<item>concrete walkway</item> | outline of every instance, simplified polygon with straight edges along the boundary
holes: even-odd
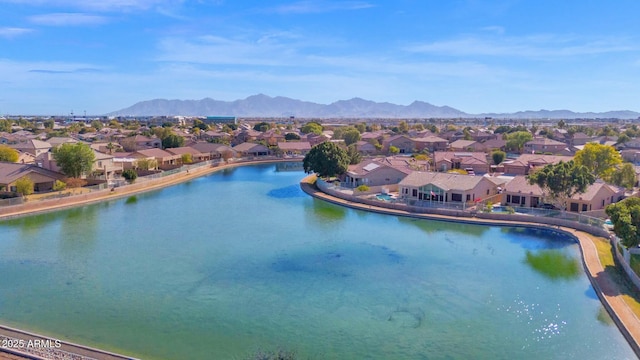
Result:
[[[301,181],[301,187],[304,192],[318,199],[351,208],[384,214],[423,219],[453,222],[461,222],[495,226],[516,226],[551,229],[555,231],[561,231],[577,239],[582,253],[583,267],[603,305],[614,321],[636,354],[640,359],[640,320],[623,299],[618,282],[607,273],[600,261],[595,243],[598,239],[590,234],[570,228],[560,228],[542,224],[511,222],[497,220],[472,218],[456,218],[448,216],[434,214],[414,213],[406,211],[373,206],[365,204],[348,201],[329,195],[318,190],[316,186],[311,183],[315,176],[309,176]]]

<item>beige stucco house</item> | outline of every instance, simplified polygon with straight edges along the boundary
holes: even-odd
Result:
[[[469,204],[477,202],[485,198],[497,194],[497,185],[486,177],[482,176],[463,175],[455,173],[423,172],[412,172],[399,183],[399,191],[400,197],[412,204],[420,205],[434,202],[462,204]]]

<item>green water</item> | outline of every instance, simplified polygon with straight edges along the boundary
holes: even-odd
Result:
[[[273,164],[229,170],[149,194],[71,210],[0,222],[0,322],[147,359],[245,359],[255,352],[285,349],[304,359],[629,359],[636,357],[603,310],[580,265],[578,246],[570,241],[534,231],[407,219],[345,209],[307,197],[297,186],[303,172],[279,172]]]

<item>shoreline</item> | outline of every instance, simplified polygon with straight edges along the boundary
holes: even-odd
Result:
[[[311,174],[300,181],[301,189],[308,195],[314,198],[350,208],[384,214],[422,219],[495,226],[530,227],[560,232],[574,239],[579,244],[584,270],[602,304],[635,353],[640,359],[640,321],[620,296],[621,292],[616,282],[606,273],[599,259],[594,236],[578,230],[566,227],[558,227],[542,224],[475,218],[458,218],[444,215],[415,213],[352,202],[334,197],[319,190],[309,181],[316,176]],[[172,177],[162,178],[146,187],[127,186],[119,188],[114,192],[102,189],[98,195],[88,199],[80,195],[49,204],[40,204],[33,209],[20,205],[15,205],[16,210],[0,213],[0,221],[25,216],[40,214],[113,200],[157,190],[179,184],[226,169],[242,166],[283,162],[298,162],[302,159],[270,159],[264,160],[228,163],[218,166],[206,166],[196,169],[192,169],[189,173],[181,172]],[[76,355],[83,359],[136,359],[130,357],[66,341],[60,341],[68,349],[74,349],[78,352],[64,350],[69,356]],[[50,337],[36,334],[6,326],[0,325],[0,340],[4,337],[16,338],[12,335],[20,334],[25,339],[53,339]],[[18,351],[0,346],[0,359],[46,359],[30,352]],[[68,357],[55,357],[63,360]]]
[[[527,227],[559,232],[575,240],[578,244],[580,249],[583,268],[601,303],[638,358],[640,358],[640,320],[624,301],[617,283],[605,270],[599,259],[597,248],[595,242],[599,241],[596,236],[583,231],[567,227],[558,227],[544,224],[490,219],[481,219],[473,217],[463,218],[436,214],[416,213],[360,203],[353,202],[338,198],[321,191],[311,181],[316,175],[308,175],[300,183],[301,189],[310,196],[319,200],[354,209],[389,215],[431,220],[492,226]]]
[[[8,206],[5,208],[0,208],[0,221],[20,217],[40,214],[108,201],[153,191],[176,185],[223,170],[241,166],[285,162],[299,162],[303,160],[294,158],[292,159],[272,159],[245,161],[239,161],[230,163],[226,163],[218,166],[203,166],[199,168],[192,169],[187,172],[181,172],[162,178],[151,180],[148,186],[143,182],[139,182],[116,188],[112,191],[108,189],[98,191],[84,195],[80,194],[61,199],[50,200],[40,203],[36,200],[26,202],[22,204]]]

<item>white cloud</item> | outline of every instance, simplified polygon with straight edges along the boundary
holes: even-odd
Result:
[[[350,10],[359,10],[374,7],[374,5],[363,1],[333,1],[311,0],[304,0],[267,9],[266,12],[285,14],[300,14],[323,13],[335,11]]]
[[[51,14],[46,14],[30,16],[28,20],[34,24],[50,26],[73,26],[96,25],[100,25],[108,22],[109,18],[103,16],[80,13],[49,13]]]
[[[639,49],[626,39],[616,38],[607,38],[587,39],[569,36],[564,37],[552,35],[536,35],[534,36],[513,37],[483,38],[474,36],[462,37],[457,39],[418,44],[405,47],[406,51],[417,53],[425,53],[448,56],[495,56],[545,58],[554,58],[570,56],[588,55],[632,51]]]
[[[10,27],[0,27],[0,37],[6,38],[10,38],[9,39],[29,33],[33,31],[33,29],[24,28]]]
[[[152,8],[159,5],[163,5],[180,4],[184,2],[183,0],[0,0],[0,3],[14,3],[35,6],[60,7],[68,7],[87,10],[98,11],[138,10],[143,10]]]

